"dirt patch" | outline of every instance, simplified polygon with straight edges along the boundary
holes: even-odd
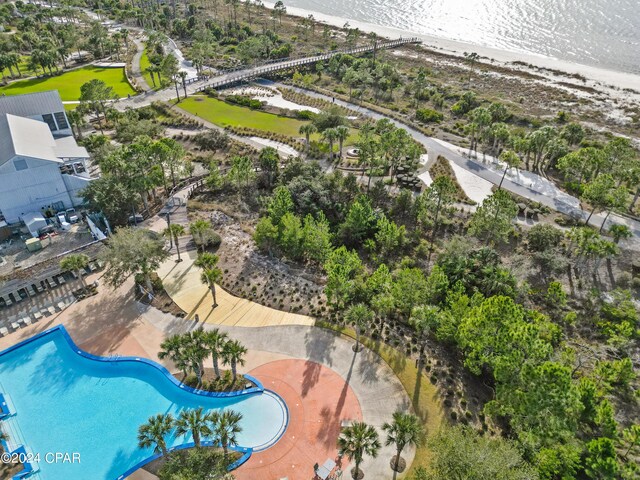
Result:
[[[153,297],[150,299],[148,295],[141,293],[139,288],[136,288],[137,293],[136,300],[146,305],[150,305],[165,313],[167,313],[179,318],[184,318],[187,313],[178,306],[164,289],[160,287],[161,282],[156,273],[151,275],[154,286],[154,290]]]

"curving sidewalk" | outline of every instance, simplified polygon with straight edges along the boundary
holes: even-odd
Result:
[[[207,329],[218,328],[241,342],[252,352],[263,352],[258,364],[265,364],[263,356],[275,355],[277,359],[284,358],[302,359],[305,363],[301,378],[292,379],[298,382],[303,393],[312,390],[323,378],[323,369],[330,369],[345,380],[338,390],[327,390],[324,396],[334,410],[326,413],[333,418],[350,419],[344,413],[349,390],[353,390],[359,402],[363,420],[377,428],[383,444],[385,436],[381,429],[383,423],[390,420],[395,410],[410,411],[411,402],[401,383],[390,368],[378,355],[367,349],[355,354],[352,348],[354,341],[336,335],[332,332],[317,327],[301,325],[288,325],[250,328],[204,323],[186,322],[149,308],[143,315],[149,322],[166,335],[180,333],[200,327]],[[396,449],[392,446],[383,446],[375,459],[366,456],[363,466],[367,479],[386,480],[392,477],[389,461]],[[413,461],[415,450],[407,448],[403,455],[409,464]]]
[[[202,283],[200,279],[201,271],[194,264],[198,252],[194,251],[181,252],[182,262],[176,263],[177,255],[170,258],[160,266],[158,273],[167,292],[178,306],[187,312],[187,319],[194,319],[197,314],[200,321],[219,325],[247,327],[257,327],[287,325],[305,325],[309,326],[315,323],[314,319],[308,316],[273,309],[248,300],[233,296],[220,287],[216,288],[218,306],[212,310],[212,298],[207,286]]]

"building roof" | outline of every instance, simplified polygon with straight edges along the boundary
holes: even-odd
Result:
[[[2,114],[0,117],[0,166],[15,156],[20,156],[52,161],[55,162],[62,162],[55,154],[56,143],[47,124],[43,122],[10,114]]]
[[[65,111],[59,93],[56,89],[51,91],[38,92],[12,96],[0,96],[0,114],[10,114],[25,117],[29,117],[38,116],[47,113]]]
[[[64,159],[89,158],[89,154],[85,148],[78,145],[72,136],[55,139],[48,126],[45,122],[9,114],[0,114],[0,166],[17,156],[33,158],[61,163]]]
[[[89,155],[85,147],[79,146],[76,142],[73,136],[64,137],[55,139],[55,146],[54,150],[56,157],[65,159],[70,158],[89,158]]]

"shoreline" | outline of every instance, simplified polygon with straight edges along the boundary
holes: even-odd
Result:
[[[538,68],[545,69],[559,78],[580,75],[601,86],[607,88],[635,90],[635,93],[640,94],[640,75],[596,67],[567,61],[529,52],[517,52],[452,40],[370,23],[300,8],[287,6],[287,15],[305,17],[311,13],[318,22],[341,28],[348,22],[353,27],[357,28],[364,32],[373,32],[381,36],[393,38],[414,36],[423,40],[423,47],[462,58],[464,52],[476,52],[482,57],[481,63],[493,64],[497,63],[515,69],[532,69]],[[268,9],[273,9],[274,2],[263,2]]]

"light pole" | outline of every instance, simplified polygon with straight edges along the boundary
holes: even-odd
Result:
[[[170,245],[170,249],[172,249],[173,245],[173,236],[171,232],[171,225],[170,212],[169,210],[166,214],[167,228],[168,234],[169,232]]]

